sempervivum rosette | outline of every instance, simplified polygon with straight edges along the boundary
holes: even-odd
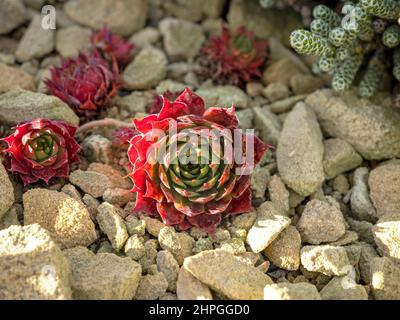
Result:
[[[195,225],[211,234],[214,230],[224,216],[248,212],[251,208],[250,171],[260,160],[269,147],[252,134],[245,134],[237,129],[239,125],[233,106],[229,109],[219,108],[211,108],[205,111],[204,100],[187,89],[173,103],[164,98],[162,110],[157,114],[153,114],[141,120],[134,119],[134,123],[139,134],[132,138],[128,153],[133,169],[130,175],[134,184],[133,191],[137,193],[135,211],[160,216],[166,225],[175,225],[183,230]],[[246,161],[232,161],[232,154],[238,151]],[[242,139],[237,144],[234,131],[238,131]],[[252,154],[250,158],[245,157],[247,153]]]
[[[62,59],[60,67],[53,67],[51,70],[51,78],[44,81],[50,94],[56,96],[65,102],[74,109],[77,113],[82,114],[95,113],[107,105],[111,99],[116,95],[119,85],[119,72],[118,67],[115,62],[112,66],[105,60],[101,56],[98,52],[94,51],[87,54],[81,52],[78,57],[74,59]]]
[[[3,139],[8,145],[8,149],[4,150],[6,157],[8,170],[15,174],[20,176],[25,186],[43,179],[47,184],[52,177],[67,177],[69,173],[69,165],[79,162],[79,158],[77,154],[80,148],[74,137],[77,128],[69,125],[61,121],[57,121],[44,119],[37,119],[32,121],[22,123],[16,126],[13,134]]]

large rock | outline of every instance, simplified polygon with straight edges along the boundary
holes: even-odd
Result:
[[[172,292],[176,292],[176,284],[178,276],[179,270],[179,266],[177,262],[173,256],[169,251],[163,250],[158,252],[156,260],[157,264],[158,271],[162,272],[168,282],[168,290]]]
[[[143,49],[135,58],[132,63],[127,66],[122,76],[124,81],[124,86],[126,89],[133,90],[140,89],[138,90],[149,89],[156,86],[166,75],[167,58],[161,50],[152,47],[148,47]]]
[[[290,225],[291,219],[285,216],[274,206],[272,202],[267,201],[262,204],[257,210],[257,218],[254,224],[249,231],[247,237],[247,242],[250,246],[253,252],[257,253],[262,251],[270,245],[278,236],[282,231]]]
[[[346,172],[358,167],[362,163],[363,159],[362,158],[347,141],[340,139],[329,139],[324,141],[324,156],[323,160],[324,170],[326,174],[327,179],[331,179],[342,173]]]
[[[42,26],[42,22],[43,16],[39,15],[35,15],[32,19],[30,24],[23,37],[19,43],[16,53],[16,58],[21,62],[25,62],[37,58],[41,58],[54,50],[55,44],[55,31],[51,29],[44,29]]]
[[[160,31],[163,36],[164,46],[169,58],[174,61],[190,59],[195,57],[198,53],[205,39],[203,32],[200,26],[188,21],[172,18],[164,18],[159,24]]]
[[[314,112],[307,106],[303,103],[298,103],[286,118],[280,137],[277,150],[277,163],[279,172],[282,179],[288,186],[299,194],[305,196],[311,195],[321,186],[325,179],[323,167],[323,158],[324,148],[322,140],[322,134]]]
[[[72,273],[71,281],[71,285],[73,292],[73,298],[77,300],[132,300],[136,293],[141,277],[141,267],[139,264],[128,257],[123,258],[111,253],[100,253],[96,254],[83,247],[78,247],[65,250],[64,253],[69,261]]]
[[[369,196],[368,183],[368,179],[369,173],[368,168],[364,167],[360,167],[355,170],[353,176],[353,187],[351,191],[351,195],[350,202],[351,206],[352,214],[356,219],[361,220],[365,220],[371,222],[375,222],[377,218],[376,210],[373,205],[371,201]]]
[[[73,125],[79,125],[79,119],[75,113],[62,101],[56,97],[47,95],[40,93],[36,93],[20,89],[14,89],[0,96],[0,120],[12,125],[16,124],[20,122],[37,118],[44,118],[56,120],[62,120]]]
[[[212,294],[210,289],[196,278],[183,267],[179,271],[176,287],[177,285],[177,296],[179,300],[212,300],[213,298]]]
[[[269,277],[258,269],[242,261],[231,254],[223,250],[211,250],[204,251],[194,256],[185,259],[184,268],[189,271],[192,275],[211,288],[229,299],[238,300],[262,300],[264,295],[263,292],[265,286],[273,283]]]
[[[264,293],[264,300],[321,300],[320,294],[319,294],[317,289],[314,285],[307,283],[278,283],[276,284],[272,284],[265,286]]]
[[[128,36],[141,29],[145,24],[148,8],[148,0],[116,0],[111,3],[107,0],[77,0],[75,1],[68,1],[64,7],[65,13],[73,20],[81,24],[89,27],[93,29],[99,29],[106,25],[114,32],[118,33],[123,36]]]
[[[23,227],[19,226],[12,226],[7,229],[0,231],[0,300],[39,300],[44,299],[48,300],[71,299],[70,276],[70,268],[67,260],[58,246],[54,243],[46,230],[45,230],[37,224]]]
[[[265,39],[272,37],[275,37],[285,44],[289,45],[289,36],[292,31],[302,27],[301,18],[294,10],[287,8],[284,10],[280,10],[275,8],[269,9],[264,9],[259,6],[258,1],[238,0],[232,0],[230,6],[228,16],[229,25],[232,29],[236,29],[244,24],[247,29],[255,33],[256,36]]]
[[[14,29],[26,21],[27,17],[27,12],[23,4],[22,0],[0,0],[0,34],[6,34]]]
[[[336,275],[338,276],[345,275],[349,272],[348,268],[352,266],[351,265],[345,248],[341,247],[325,245],[319,246],[304,246],[301,250],[301,262],[305,269],[309,271],[315,272],[319,272],[325,275],[330,276]]]
[[[240,88],[230,85],[223,86],[217,86],[209,88],[200,88],[195,92],[205,100],[206,108],[215,107],[213,106],[228,108],[233,104],[238,108],[246,108],[249,103],[249,99],[247,95]]]
[[[0,94],[4,93],[13,89],[20,88],[32,91],[36,90],[35,89],[35,83],[33,77],[29,74],[19,68],[7,66],[6,64],[0,63]]]
[[[312,244],[319,244],[325,242],[331,242],[336,241],[344,235],[346,230],[345,221],[338,202],[333,198],[327,197],[325,202],[317,199],[312,200],[307,203],[299,221],[297,227],[301,233],[303,242],[306,242]]]
[[[372,293],[375,299],[380,300],[400,300],[400,269],[399,265],[395,263],[392,259],[385,257],[377,257],[373,259],[371,267],[371,287]]]
[[[187,234],[182,232],[182,233],[175,232],[175,229],[171,227],[163,227],[160,231],[158,236],[158,240],[162,249],[166,250],[172,253],[179,265],[182,265],[184,259],[192,254],[192,250],[195,243],[194,239]]]
[[[6,170],[0,160],[0,220],[11,207],[14,201],[14,189]]]
[[[380,105],[376,105],[365,99],[359,99],[354,93],[349,92],[339,95],[328,89],[320,90],[310,95],[306,100],[306,104],[310,106],[316,113],[322,128],[328,135],[345,140],[351,144],[366,160],[377,160],[400,157],[400,113],[391,108],[388,108]]]
[[[163,273],[159,272],[154,274],[148,274],[142,278],[138,288],[136,296],[136,300],[157,300],[166,293],[168,287],[168,283]]]
[[[389,213],[381,217],[373,228],[372,231],[377,245],[382,254],[399,260],[400,263],[400,212],[395,213]]]
[[[348,277],[335,277],[322,289],[320,293],[323,300],[368,300],[368,295],[365,289],[362,285],[356,284],[352,279]]]
[[[393,160],[383,164],[372,170],[369,176],[368,182],[370,190],[370,197],[377,211],[377,217],[387,214],[400,214],[400,160]]]
[[[75,170],[70,174],[69,179],[71,183],[81,188],[84,192],[89,194],[95,198],[101,197],[107,189],[115,187],[114,183],[111,180],[108,176],[102,173],[97,172],[93,171],[89,171]]]
[[[299,269],[300,263],[301,237],[297,229],[293,226],[289,226],[278,235],[278,236],[264,251],[265,256],[275,265],[282,269],[295,271]]]
[[[81,202],[73,198],[62,192],[39,188],[32,189],[24,193],[23,197],[24,211],[24,224],[27,225],[37,223],[50,232],[55,241],[65,248],[69,248],[77,246],[87,246],[94,242],[97,238],[94,225],[87,209]]]

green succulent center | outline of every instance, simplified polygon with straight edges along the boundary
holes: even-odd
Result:
[[[253,48],[253,44],[251,40],[248,37],[241,35],[237,36],[233,39],[233,46],[235,49],[243,54],[249,54],[251,53]]]
[[[56,160],[59,148],[56,137],[49,132],[43,131],[37,131],[32,134],[30,138],[26,143],[24,152],[25,156],[34,161],[39,163],[43,165],[49,165],[55,162]]]

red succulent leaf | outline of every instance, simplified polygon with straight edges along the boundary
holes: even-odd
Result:
[[[203,99],[187,89],[172,102],[166,97],[162,98],[163,104],[159,113],[150,115],[140,120],[134,119],[134,123],[138,132],[130,141],[128,156],[133,168],[130,175],[134,184],[133,192],[137,192],[135,211],[142,211],[151,215],[158,214],[166,225],[173,225],[183,231],[192,226],[196,226],[210,233],[215,232],[215,228],[225,216],[251,211],[250,172],[242,169],[253,168],[269,147],[256,137],[238,132],[255,146],[252,153],[246,141],[235,144],[232,134],[239,126],[233,105],[230,109],[212,108],[206,111]],[[254,154],[253,164],[249,158],[243,164],[228,162],[233,152],[227,152],[236,147],[245,153]],[[205,141],[208,145],[204,150],[200,147]],[[185,157],[195,156],[190,161],[186,161]],[[157,134],[153,133],[156,128]]]
[[[77,128],[61,121],[42,119],[36,119],[36,120],[24,122],[16,126],[13,134],[1,140],[8,144],[8,148],[4,150],[8,164],[9,171],[20,176],[25,186],[43,179],[47,184],[52,177],[68,177],[70,165],[79,162],[78,152],[80,148],[74,137]]]
[[[116,60],[119,66],[123,67],[127,65],[131,62],[133,55],[134,44],[128,41],[127,41],[117,34],[114,33],[105,26],[100,30],[93,33],[91,39],[92,45],[99,50],[104,57],[111,61]]]

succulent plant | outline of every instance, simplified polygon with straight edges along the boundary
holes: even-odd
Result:
[[[228,28],[223,27],[220,36],[212,36],[205,44],[202,48],[198,59],[201,69],[200,75],[205,79],[211,78],[216,84],[232,84],[243,88],[245,83],[254,79],[260,78],[262,74],[262,70],[266,57],[267,41],[257,40],[253,34],[248,32],[243,25],[233,34]]]
[[[45,84],[49,93],[58,97],[65,102],[79,114],[89,117],[103,109],[116,94],[119,87],[119,80],[120,80],[118,68],[114,62],[112,67],[96,52],[80,53],[78,57],[74,59],[62,59],[61,66],[51,68],[51,78],[45,80]]]
[[[77,154],[80,148],[74,137],[77,128],[60,121],[41,119],[37,119],[32,121],[21,123],[14,128],[14,133],[7,137],[1,140],[8,144],[8,148],[4,150],[6,161],[6,166],[10,172],[20,176],[25,186],[41,180],[48,183],[51,178],[56,177],[68,177],[70,165],[79,162],[79,158]]]
[[[399,52],[400,38],[400,28],[397,21],[400,17],[400,2],[395,0],[361,0],[357,2],[348,2],[343,4],[342,9],[343,15],[324,5],[317,5],[313,11],[314,18],[309,30],[297,30],[292,33],[290,39],[291,45],[298,53],[318,56],[319,58],[313,67],[314,72],[327,72],[332,75],[332,86],[335,91],[343,91],[349,89],[354,83],[358,84],[359,95],[363,97],[371,97],[380,89],[381,81],[385,74],[393,74],[393,81],[400,80],[400,56]],[[398,96],[397,90],[392,91]],[[394,99],[394,101],[400,101],[400,99]],[[392,71],[387,70],[392,67]]]
[[[162,108],[163,104],[163,99],[165,98],[171,101],[172,100],[173,101],[182,93],[180,92],[172,92],[168,90],[161,95],[158,94],[154,95],[153,99],[150,104],[146,107],[148,113],[153,114],[155,113],[159,113]]]
[[[134,119],[134,123],[139,134],[132,138],[128,152],[128,156],[133,168],[130,176],[134,184],[133,191],[137,193],[135,211],[161,217],[165,225],[173,225],[182,230],[196,226],[212,234],[223,217],[248,212],[251,208],[250,176],[246,170],[254,167],[261,159],[269,147],[252,134],[240,134],[254,145],[254,161],[244,161],[240,164],[227,161],[235,146],[242,152],[250,154],[250,150],[244,142],[233,143],[233,133],[239,126],[233,105],[231,109],[219,108],[211,108],[206,111],[204,101],[187,88],[173,103],[164,97],[162,109],[158,114],[152,114],[140,120]]]
[[[131,62],[133,55],[134,44],[128,41],[127,41],[117,34],[114,33],[105,26],[102,29],[92,34],[91,41],[94,48],[100,51],[103,57],[112,62],[115,59],[119,66],[123,67],[127,65]]]

